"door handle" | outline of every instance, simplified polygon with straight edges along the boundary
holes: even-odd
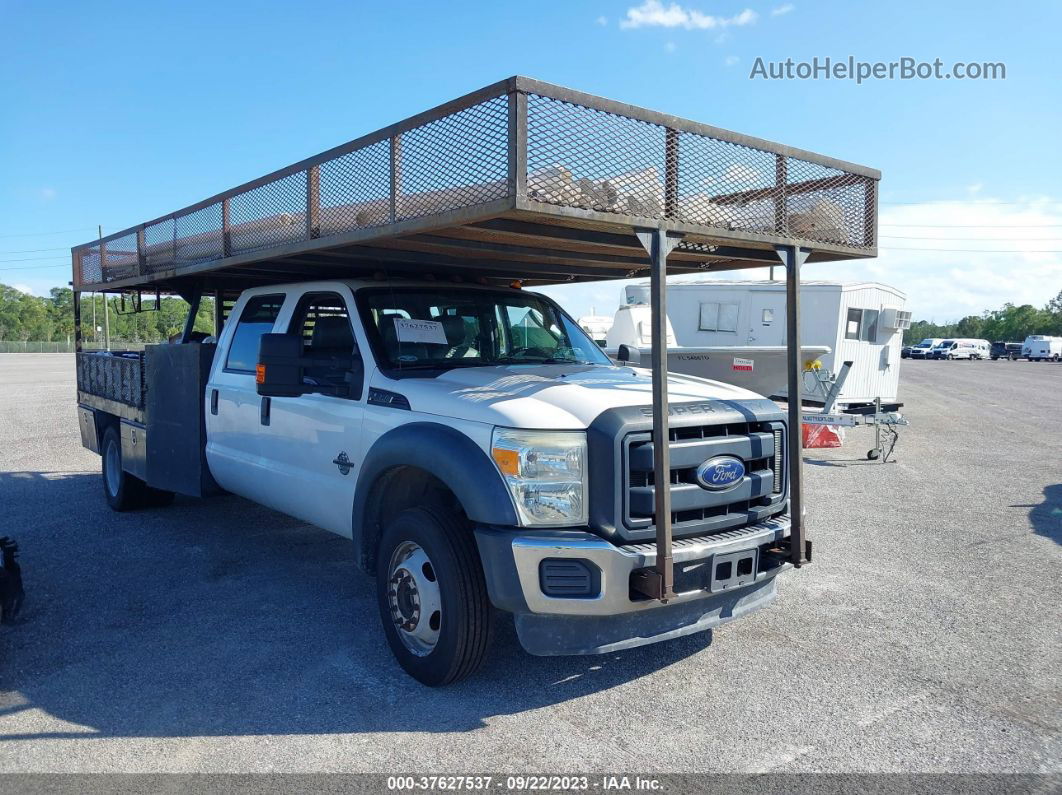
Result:
[[[210,406],[210,411],[212,415],[218,415],[218,410],[219,394],[217,389],[211,389]]]
[[[271,397],[263,397],[261,401],[260,410],[260,422],[262,426],[270,426],[270,417]]]

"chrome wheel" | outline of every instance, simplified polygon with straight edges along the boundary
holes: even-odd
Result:
[[[117,497],[120,487],[122,471],[119,448],[117,444],[112,440],[107,445],[104,456],[104,465],[105,483],[107,491],[112,497]]]
[[[403,643],[409,651],[418,656],[425,656],[431,653],[439,639],[442,619],[441,610],[441,594],[435,569],[423,548],[413,542],[405,541],[396,547],[391,557],[388,573],[387,595],[391,618]]]

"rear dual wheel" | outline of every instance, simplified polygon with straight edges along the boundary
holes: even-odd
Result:
[[[101,464],[104,495],[110,508],[115,511],[120,512],[147,507],[161,507],[171,504],[175,493],[152,488],[142,480],[125,471],[122,463],[121,442],[118,428],[113,425],[106,429],[103,435],[101,449]]]

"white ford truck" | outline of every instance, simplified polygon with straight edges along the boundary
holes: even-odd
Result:
[[[876,256],[878,170],[519,76],[494,84],[171,213],[72,249],[79,416],[83,444],[101,454],[105,497],[117,511],[228,491],[352,539],[356,563],[376,579],[380,613],[394,656],[412,676],[434,686],[471,674],[485,655],[495,612],[512,613],[522,645],[533,654],[602,653],[704,630],[762,607],[775,598],[777,575],[812,558],[803,519],[798,401],[786,408],[731,385],[666,373],[666,275],[783,265],[786,273],[789,394],[800,390],[799,288],[801,264]],[[651,279],[651,360],[643,371],[621,349],[617,367],[555,302],[522,288],[537,285],[643,277]],[[122,295],[140,312],[145,291],[183,296],[191,306],[180,341],[135,352],[88,353],[80,349],[80,295],[96,291]],[[203,296],[213,295],[215,339],[197,340],[192,327]]]
[[[632,590],[631,577],[654,564],[650,377],[644,369],[615,366],[565,312],[544,296],[518,289],[408,281],[324,281],[255,288],[242,293],[215,344],[152,345],[142,354],[82,354],[79,358],[83,442],[101,453],[104,496],[116,511],[165,502],[172,493],[146,483],[165,484],[174,459],[161,453],[196,437],[196,422],[176,423],[166,403],[188,403],[205,418],[205,468],[193,478],[353,539],[357,564],[376,577],[380,612],[391,648],[406,671],[427,684],[449,683],[474,671],[488,649],[493,607],[514,614],[521,644],[533,654],[579,654],[605,652],[704,630],[764,606],[776,596],[776,576],[789,565],[782,545],[789,532],[784,471],[785,417],[776,404],[732,385],[670,375],[672,498],[677,597],[665,606]],[[97,384],[144,381],[143,415],[107,411]],[[125,366],[144,368],[122,378],[91,374]],[[181,466],[177,478],[186,480],[195,463]]]

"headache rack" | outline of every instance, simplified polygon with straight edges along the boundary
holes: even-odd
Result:
[[[74,295],[87,291],[121,292],[148,289],[181,294],[195,306],[206,290],[215,292],[218,307],[234,291],[269,283],[384,274],[538,284],[650,276],[653,314],[654,437],[668,438],[668,410],[664,379],[665,274],[783,265],[787,268],[789,394],[799,394],[798,282],[801,263],[876,256],[877,170],[522,77],[512,77],[167,215],[72,249]],[[792,560],[797,566],[805,560],[800,481],[800,445],[794,442],[787,452],[791,482]],[[658,580],[651,585],[659,599],[672,595],[670,522],[658,522]],[[671,516],[666,489],[658,489],[657,516]],[[799,428],[799,404],[789,409],[790,428]],[[667,472],[666,444],[653,465]]]

